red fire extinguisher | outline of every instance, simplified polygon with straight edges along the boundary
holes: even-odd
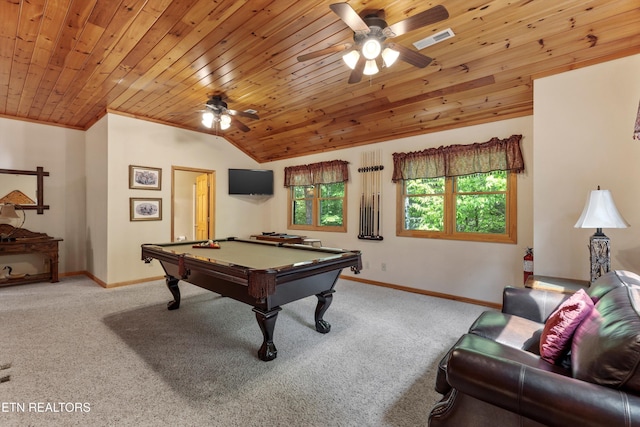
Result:
[[[524,280],[525,284],[529,276],[533,274],[534,263],[533,260],[533,248],[526,247],[526,253],[523,259]]]

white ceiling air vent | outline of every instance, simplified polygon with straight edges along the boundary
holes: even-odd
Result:
[[[416,49],[420,50],[432,45],[440,42],[455,36],[455,35],[451,28],[447,28],[449,29],[444,30],[433,35],[418,41],[412,44],[416,47]]]

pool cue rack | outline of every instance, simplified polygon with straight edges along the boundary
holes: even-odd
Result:
[[[361,175],[361,182],[362,190],[360,204],[358,239],[379,241],[383,240],[381,233],[382,182],[381,177],[384,166],[380,164],[380,151],[363,153],[361,161],[362,167],[357,170]]]

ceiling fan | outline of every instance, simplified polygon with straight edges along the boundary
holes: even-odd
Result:
[[[214,124],[222,130],[226,130],[232,125],[233,125],[243,132],[248,132],[250,128],[233,116],[239,116],[255,120],[259,119],[258,115],[250,111],[239,111],[228,109],[228,105],[223,99],[221,95],[211,95],[205,105],[206,109],[202,111],[202,124],[209,128],[213,128]]]
[[[388,26],[384,19],[376,14],[368,14],[363,18],[347,3],[336,3],[330,5],[331,10],[354,31],[354,42],[335,46],[298,56],[297,60],[301,62],[352,48],[343,58],[352,71],[348,83],[356,83],[362,80],[362,75],[372,75],[377,73],[382,63],[389,68],[397,58],[420,68],[426,67],[433,59],[428,57],[399,44],[390,42],[384,43],[386,40],[443,20],[449,17],[448,10],[444,6],[439,5]]]

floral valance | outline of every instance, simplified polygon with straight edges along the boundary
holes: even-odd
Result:
[[[401,153],[393,153],[394,169],[392,179],[395,182],[402,180],[441,177],[448,177],[490,172],[500,170],[507,170],[517,172],[524,172],[524,163],[520,147],[521,135],[513,135],[506,139],[493,138],[487,142],[464,145],[453,145],[445,147],[431,148],[417,152]]]
[[[286,187],[344,182],[348,181],[348,162],[339,160],[329,161],[297,166],[285,167],[284,187]]]

